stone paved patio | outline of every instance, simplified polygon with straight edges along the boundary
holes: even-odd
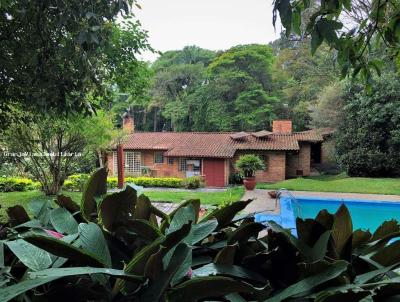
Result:
[[[246,191],[243,197],[242,196],[242,200],[253,199],[254,199],[252,203],[251,203],[245,208],[244,212],[248,213],[267,212],[271,214],[279,214],[280,211],[279,206],[276,205],[276,200],[268,195],[268,190],[258,189],[256,189],[252,191]]]

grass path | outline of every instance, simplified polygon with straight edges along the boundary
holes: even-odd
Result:
[[[383,194],[400,195],[400,178],[373,178],[353,177],[349,177],[343,174],[332,176],[324,176],[300,178],[292,179],[272,184],[258,184],[256,188],[265,189],[276,189],[285,188],[289,190],[304,191],[327,192],[357,193],[374,194]]]
[[[241,187],[233,187],[235,188],[230,188],[223,192],[192,192],[154,191],[146,191],[145,194],[153,201],[165,201],[177,203],[187,199],[200,199],[202,204],[211,205],[220,204],[227,201],[235,201],[240,200],[244,193],[244,189]],[[31,199],[53,199],[53,197],[45,196],[41,191],[28,191],[26,192],[20,192],[0,193],[0,222],[8,220],[7,219],[6,209],[19,204],[23,206],[28,210],[28,204]],[[79,203],[82,194],[79,192],[63,192],[63,193],[72,197],[72,199]]]

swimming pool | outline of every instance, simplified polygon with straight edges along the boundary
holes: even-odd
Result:
[[[255,214],[255,220],[261,222],[271,220],[275,221],[284,227],[294,230],[292,231],[295,235],[295,218],[299,217],[304,219],[309,218],[315,218],[319,211],[326,208],[331,213],[335,213],[339,206],[343,203],[347,206],[351,215],[353,224],[353,229],[369,229],[372,233],[383,221],[394,219],[400,221],[400,203],[387,201],[343,199],[337,199],[316,197],[304,196],[298,196],[295,203],[288,197],[284,197],[280,199],[281,213],[277,215]]]

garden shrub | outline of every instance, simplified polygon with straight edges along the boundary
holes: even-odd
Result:
[[[131,177],[127,176],[129,177],[125,177],[125,183],[133,183],[136,185],[146,187],[162,187],[179,188],[184,187],[184,179],[171,177],[161,177],[157,178],[153,177]],[[83,191],[83,187],[88,178],[88,174],[79,174],[70,176],[64,183],[63,189],[71,191]],[[112,189],[117,187],[118,181],[117,177],[107,177],[107,188]],[[191,180],[194,189],[195,188],[195,182],[199,183],[197,187],[200,187],[200,182],[195,180]]]
[[[239,185],[243,184],[243,177],[241,173],[237,172],[233,173],[232,172],[230,176],[229,177],[229,184],[234,185]]]
[[[237,201],[204,213],[198,199],[187,200],[178,205],[177,209],[168,214],[155,207],[145,195],[138,195],[134,188],[128,185],[123,191],[101,196],[105,189],[106,172],[98,169],[90,179],[79,207],[70,197],[57,195],[57,206],[48,200],[35,200],[31,205],[33,220],[20,205],[8,210],[9,223],[0,233],[3,264],[5,268],[0,271],[0,300],[5,302],[22,298],[27,301],[53,301],[68,293],[68,298],[83,301],[167,301],[171,302],[192,301],[302,301],[317,302],[340,301],[398,301],[400,282],[398,271],[400,263],[399,245],[400,225],[394,220],[384,222],[373,234],[367,230],[353,230],[350,213],[343,203],[334,215],[324,210],[320,211],[315,219],[296,219],[297,237],[272,220],[266,225],[259,223],[250,215],[237,215],[253,200]],[[13,227],[22,223],[23,227]]]
[[[32,180],[28,178],[12,177],[8,177],[6,178],[0,178],[0,192],[5,192],[24,191],[35,190],[40,188],[40,183]]]
[[[204,187],[204,181],[203,177],[199,176],[193,176],[191,177],[190,177],[183,179],[183,186],[187,189],[198,189],[196,188]]]
[[[133,183],[136,185],[146,187],[164,187],[179,188],[183,186],[183,182],[184,180],[180,178],[168,177],[163,178],[143,177],[129,177],[125,178],[125,183]]]

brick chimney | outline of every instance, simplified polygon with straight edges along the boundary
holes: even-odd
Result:
[[[125,112],[122,116],[122,126],[123,130],[125,130],[130,133],[133,133],[135,129],[134,120],[133,116],[128,112]]]
[[[290,120],[274,120],[273,123],[272,127],[273,129],[273,133],[292,133],[292,121]]]

